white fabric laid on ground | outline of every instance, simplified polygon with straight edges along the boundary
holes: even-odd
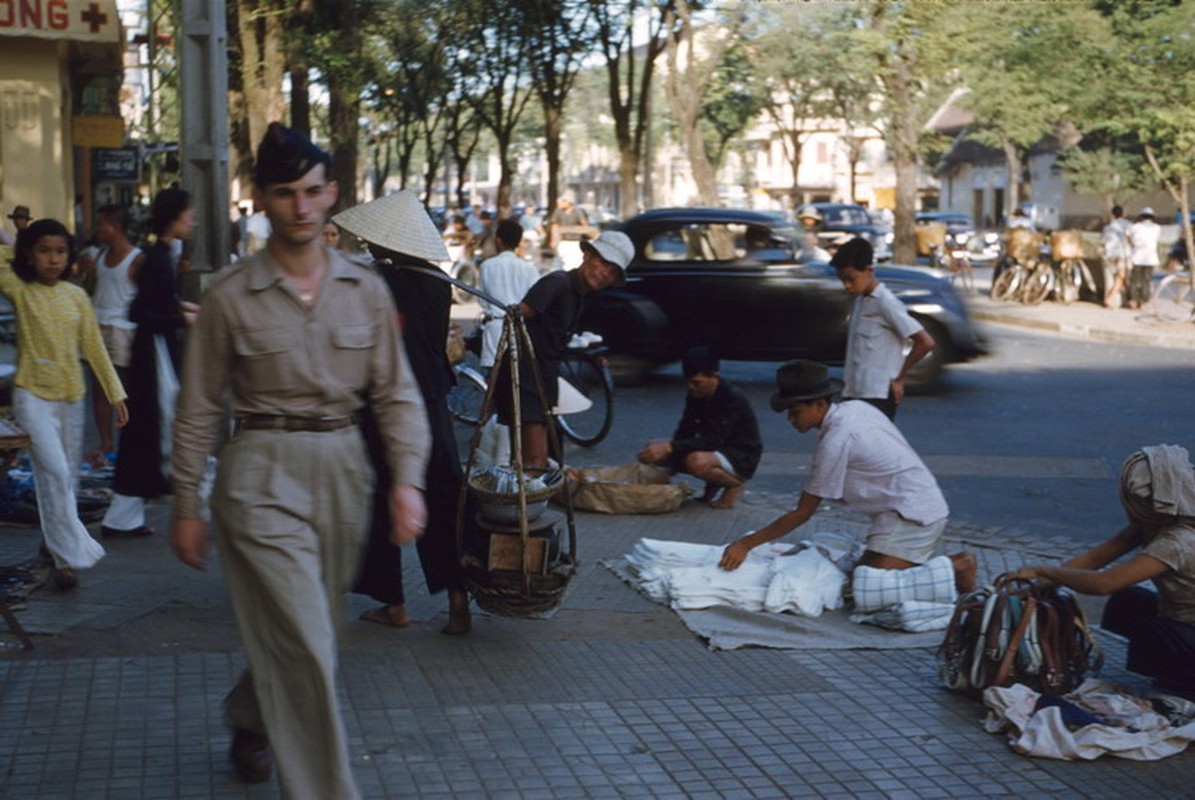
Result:
[[[725,546],[647,539],[640,539],[626,557],[602,564],[653,600],[673,607],[683,623],[716,650],[730,650],[748,646],[809,650],[933,648],[940,644],[940,633],[907,633],[897,636],[879,627],[853,624],[839,607],[845,573],[836,563],[849,569],[861,551],[861,544],[849,535],[822,531],[796,547],[775,543],[754,549],[742,567],[731,574],[717,568]],[[764,610],[721,604],[702,608],[686,607],[708,601],[716,586],[719,591],[727,589],[719,580],[697,581],[703,570],[712,575],[715,571],[727,575],[743,574],[748,586],[733,589],[738,595],[751,597]],[[683,599],[677,602],[672,594],[674,576],[679,578]],[[814,578],[806,584],[797,576],[809,573]],[[803,616],[821,606],[820,616]],[[765,577],[768,581],[760,596],[759,589]],[[766,573],[759,570],[770,563],[773,567]]]
[[[1074,692],[1064,696],[1066,700],[1105,722],[1088,724],[1072,731],[1064,721],[1062,710],[1054,705],[1034,711],[1040,694],[1021,683],[1008,687],[991,687],[984,691],[983,700],[990,710],[983,726],[990,733],[1008,732],[1010,746],[1020,754],[1065,760],[1093,760],[1106,754],[1132,760],[1156,760],[1182,752],[1195,738],[1195,703],[1160,693],[1138,694],[1107,681],[1089,678]],[[1151,698],[1163,701],[1169,710],[1168,717],[1156,712],[1150,702]]]
[[[764,610],[775,613],[786,611],[813,617],[819,616],[825,608],[836,609],[842,606],[843,572],[814,545],[795,552],[791,545],[774,543],[752,550],[745,562],[737,570],[727,571],[718,566],[724,547],[660,540],[640,539],[625,560],[636,570],[640,588],[656,601],[669,603],[676,610],[700,609],[723,605],[755,611]]]
[[[911,632],[942,631],[948,627],[955,609],[955,603],[911,600],[894,604],[870,613],[852,614],[849,619],[854,623],[875,625],[891,630]]]

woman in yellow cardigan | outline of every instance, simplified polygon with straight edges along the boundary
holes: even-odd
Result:
[[[44,543],[54,562],[54,578],[59,588],[70,589],[77,585],[76,569],[90,568],[105,554],[102,546],[92,538],[78,517],[75,490],[82,451],[85,385],[80,358],[87,359],[117,415],[117,425],[122,427],[128,420],[124,391],[106,351],[89,298],[81,288],[63,279],[74,257],[71,235],[63,224],[51,218],[35,221],[19,233],[11,265],[0,262],[0,290],[12,303],[16,312],[19,352],[13,392],[13,412],[18,423],[31,438],[30,452]]]

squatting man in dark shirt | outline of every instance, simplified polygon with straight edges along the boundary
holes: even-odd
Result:
[[[671,471],[688,473],[707,482],[703,499],[715,508],[732,509],[746,489],[747,482],[754,474],[761,456],[762,448],[757,419],[747,399],[738,388],[721,378],[719,360],[708,347],[694,347],[684,357],[682,367],[688,390],[683,416],[672,438],[649,441],[638,454],[639,462],[665,467]]]

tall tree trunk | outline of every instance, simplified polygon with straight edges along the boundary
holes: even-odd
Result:
[[[333,162],[332,177],[339,183],[339,197],[333,212],[356,205],[358,201],[357,179],[360,96],[359,87],[350,76],[341,74],[336,70],[329,70],[327,85],[329,96],[329,139]],[[357,4],[354,0],[327,0],[338,22],[338,41],[347,48],[350,62],[359,57],[361,45]]]
[[[307,56],[313,24],[314,0],[299,0],[297,7],[292,10],[288,19],[287,44],[291,93],[290,101],[291,115],[291,126],[305,135],[311,136],[311,122],[309,90],[309,61]]]
[[[1004,216],[1006,220],[1011,218],[1013,212],[1017,207],[1020,201],[1021,191],[1021,175],[1023,167],[1019,153],[1016,147],[1009,139],[1001,137],[1001,147],[1006,161],[1007,171],[1007,183],[1008,187],[1005,197],[1005,203]]]
[[[886,74],[884,82],[894,111],[891,122],[892,155],[896,180],[896,207],[894,213],[894,239],[893,258],[896,263],[914,263],[916,256],[915,225],[915,212],[917,196],[918,166],[917,144],[918,140],[918,122],[912,116],[911,84],[907,64],[898,58]]]
[[[238,0],[238,28],[242,57],[242,71],[241,82],[245,100],[248,139],[254,152],[262,139],[270,122],[285,120],[286,104],[282,89],[285,58],[283,31],[284,27],[282,12],[273,0]]]
[[[545,118],[544,128],[545,134],[545,149],[548,175],[546,205],[548,209],[555,209],[556,201],[560,194],[559,178],[561,161],[562,112],[558,107],[544,108]]]

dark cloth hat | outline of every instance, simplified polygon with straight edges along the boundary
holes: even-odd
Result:
[[[330,169],[332,161],[330,154],[313,144],[308,137],[277,122],[271,122],[257,150],[253,182],[259,187],[280,183],[287,183],[298,180],[321,163]]]
[[[770,405],[774,411],[781,412],[786,411],[798,402],[833,396],[843,389],[843,381],[828,376],[828,369],[824,364],[808,360],[798,359],[786,363],[779,367],[776,374],[777,390],[771,397]]]
[[[720,366],[719,359],[710,348],[703,346],[694,346],[684,356],[682,362],[682,371],[685,378],[689,378],[702,373],[711,374],[718,373]]]
[[[15,220],[20,219],[24,219],[28,220],[33,218],[32,217],[29,207],[25,205],[17,205],[9,215],[7,215],[9,219]]]

